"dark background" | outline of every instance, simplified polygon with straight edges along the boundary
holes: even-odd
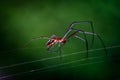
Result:
[[[120,42],[119,37],[120,32],[120,28],[119,24],[120,20],[119,0],[58,0],[7,0],[1,1],[0,2],[0,67],[0,74],[1,80],[57,80],[94,80],[120,80],[120,71],[119,73],[120,64],[119,66],[120,60],[119,47],[115,48],[108,49],[109,56],[106,57],[104,50],[89,52],[89,57],[87,61],[85,58],[86,53],[75,54],[68,56],[64,57],[60,61],[59,57],[45,60],[41,61],[35,61],[41,59],[54,57],[59,55],[56,53],[49,53],[46,51],[45,44],[47,40],[37,40],[30,43],[25,47],[23,46],[33,38],[37,38],[40,36],[50,36],[54,34],[61,37],[65,32],[69,25],[74,21],[92,21],[94,24],[95,33],[99,33],[107,47],[115,46],[119,46]],[[64,55],[82,51],[85,50],[84,43],[77,39],[72,38],[71,40],[67,42],[65,46],[62,49],[62,55]],[[95,37],[95,41],[93,49],[102,48],[100,41]],[[84,25],[79,25],[75,27],[80,27],[87,31],[91,28]],[[88,36],[89,43],[91,42],[91,38],[92,37]],[[30,63],[25,63],[30,61],[34,61]],[[97,58],[91,58],[93,57],[99,57]],[[80,59],[84,59],[83,61]],[[38,71],[33,71],[36,70]]]

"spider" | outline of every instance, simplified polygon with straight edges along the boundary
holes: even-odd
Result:
[[[48,42],[46,43],[47,49],[49,52],[51,49],[52,48],[56,45],[58,44],[58,47],[59,51],[58,49],[59,53],[59,54],[61,58],[61,46],[62,46],[72,37],[74,37],[84,42],[86,47],[86,55],[87,53],[86,57],[88,57],[88,41],[86,35],[92,35],[92,41],[91,45],[93,45],[94,40],[94,36],[97,36],[98,38],[101,42],[101,43],[103,46],[107,56],[107,52],[106,47],[102,39],[98,34],[94,33],[93,23],[90,21],[80,21],[76,22],[72,22],[68,28],[67,29],[64,35],[62,36],[64,37],[58,37],[55,35],[50,36],[52,37],[45,36],[41,36],[38,38],[32,38],[32,40],[43,39],[48,39]],[[73,27],[76,25],[80,24],[78,25],[83,24],[89,24],[91,28],[92,31],[90,32],[85,31],[81,29],[77,29]],[[82,34],[84,37],[85,38],[80,37],[78,33]],[[72,32],[71,34],[69,33]]]

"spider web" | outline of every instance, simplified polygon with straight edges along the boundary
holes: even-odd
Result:
[[[69,65],[75,63],[86,61],[86,58],[82,58],[82,59],[70,61],[62,63],[50,65],[51,66],[47,66],[40,68],[34,69],[26,71],[15,73],[8,75],[0,77],[0,80],[3,80],[1,79],[12,77],[21,75],[29,73],[38,72],[36,71],[41,71],[45,72],[55,70],[55,68],[60,67],[65,65]],[[1,66],[0,69],[1,70],[7,69],[10,68],[24,65],[29,64],[31,64],[37,62],[42,62],[51,60],[59,58],[59,56],[55,56],[53,57],[49,57],[37,60],[25,62],[14,64],[9,65],[5,66]],[[101,61],[93,62],[82,63],[78,65],[70,66],[70,68],[78,66],[86,65],[100,63],[104,62],[104,60]],[[86,53],[86,51],[78,51],[80,52],[76,52],[68,54],[62,55],[63,58],[66,57],[75,55],[83,53]],[[87,60],[97,59],[107,57],[105,56],[102,56],[98,57],[89,57]],[[89,52],[93,52],[102,50],[105,48],[96,48],[98,49],[93,49],[89,50]],[[116,46],[106,47],[106,49],[120,48],[118,47],[120,47],[120,45],[118,45]],[[69,67],[63,67],[60,69],[64,69]],[[109,54],[108,56],[110,56]]]

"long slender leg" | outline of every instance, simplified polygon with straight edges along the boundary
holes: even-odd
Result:
[[[88,43],[86,35],[84,31],[82,31],[85,38],[85,41],[86,45],[85,43],[86,47],[87,53],[86,51],[87,55],[86,57],[88,58]]]
[[[81,30],[73,29],[73,28],[71,29],[76,31],[75,32],[68,36],[67,39],[67,41],[70,37],[75,36],[76,36],[76,35],[80,30],[83,34],[85,39],[84,38],[86,47],[87,53],[86,51],[87,55],[86,57],[88,57],[88,42],[85,32]]]
[[[93,35],[98,37],[98,38],[101,42],[103,46],[107,56],[108,54],[108,53],[105,45],[103,40],[98,34],[90,32],[84,32],[84,31],[72,28],[74,31],[79,31],[79,33],[84,34],[84,36],[85,38],[87,33],[88,34]],[[86,48],[88,44],[88,43],[87,39],[85,39],[86,41]],[[87,47],[87,49],[88,49],[88,48]]]
[[[70,34],[67,38],[68,41],[69,39],[70,38],[76,35],[79,31],[80,30],[76,30],[74,33]]]
[[[78,36],[74,36],[77,38],[83,41],[84,43],[85,41],[87,53],[86,57],[88,58],[88,42],[86,42],[86,40]]]
[[[75,36],[75,37],[83,41],[84,43],[85,41],[86,40],[76,35]]]
[[[90,32],[85,32],[85,34],[93,35],[98,37],[98,38],[101,42],[103,46],[107,56],[108,54],[108,53],[105,45],[103,40],[98,34]],[[81,31],[80,33],[82,33]]]
[[[67,30],[64,35],[63,38],[67,38],[66,37],[75,25],[80,24],[90,24],[90,26],[93,34],[94,32],[94,30],[92,21],[81,21],[77,22],[73,22]],[[94,34],[92,37],[91,47],[93,45],[94,39]]]
[[[38,38],[33,38],[24,45],[24,48],[26,46],[33,41],[43,39],[51,39],[49,37],[45,36],[41,36]]]

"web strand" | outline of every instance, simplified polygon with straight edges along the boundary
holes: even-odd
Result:
[[[70,64],[75,63],[86,60],[87,59],[79,59],[81,60],[77,60],[69,62],[59,64],[45,67],[37,69],[25,71],[26,72],[21,72],[9,75],[1,77],[0,76],[0,80],[3,79],[10,77],[18,76],[23,74],[32,73],[37,71],[41,71],[46,72],[46,71],[51,71],[52,68],[53,70],[53,68],[62,66]],[[82,65],[86,65],[98,63],[105,62],[103,61],[98,61],[100,62],[95,62],[89,63],[91,62],[87,63],[84,63],[79,65],[79,66]],[[102,58],[104,56],[100,57],[94,57],[88,59],[91,59]],[[76,66],[71,66],[74,67]],[[64,67],[63,68],[64,70]],[[49,69],[50,69],[51,70],[49,70]]]
[[[23,74],[32,73],[38,71],[42,71],[44,72],[48,71],[52,71],[52,69],[54,69],[56,67],[60,67],[61,66],[63,70],[65,68],[67,67],[62,67],[62,66],[67,65],[74,63],[81,62],[79,61],[84,61],[87,59],[83,58],[85,59],[81,59],[72,61],[59,64],[55,65],[53,65],[45,67],[32,70],[24,71],[26,72],[21,72],[9,75],[0,77],[0,80],[11,77],[18,76]],[[59,58],[59,56],[54,56],[56,57],[45,58],[38,60],[28,62],[18,63],[20,64],[15,64],[7,66],[0,67],[0,69],[3,69],[17,66],[25,64],[27,64],[35,62],[48,60],[52,59]],[[75,64],[75,66],[71,66],[71,68],[74,67],[85,65],[93,64],[98,63],[105,62],[103,61],[97,61],[99,62],[95,62],[89,63],[91,62],[87,63],[84,63],[76,66]],[[81,52],[77,52],[69,54],[63,55],[63,57],[69,56],[75,54],[84,53],[87,51],[79,51]],[[89,52],[100,51],[98,50],[102,50],[105,48],[96,48],[98,49],[93,49],[89,50]],[[106,57],[104,56],[100,56],[102,57],[92,57],[88,58],[88,60],[102,58]],[[106,48],[106,49],[119,48],[120,46],[120,45],[115,46],[107,47]]]
[[[18,66],[22,65],[29,64],[33,63],[38,62],[49,60],[59,58],[59,56],[54,56],[56,57],[50,57],[37,60],[25,62],[14,64],[6,66],[4,66],[0,67],[0,69],[4,69]],[[69,56],[82,53],[86,53],[86,51],[82,51],[73,53],[69,54],[63,55],[61,56],[63,57]],[[104,50],[104,48],[96,48],[98,49],[94,49],[88,50],[88,52],[92,52],[97,51]],[[107,47],[106,48],[106,49],[119,48],[120,46],[120,45],[115,46]]]

